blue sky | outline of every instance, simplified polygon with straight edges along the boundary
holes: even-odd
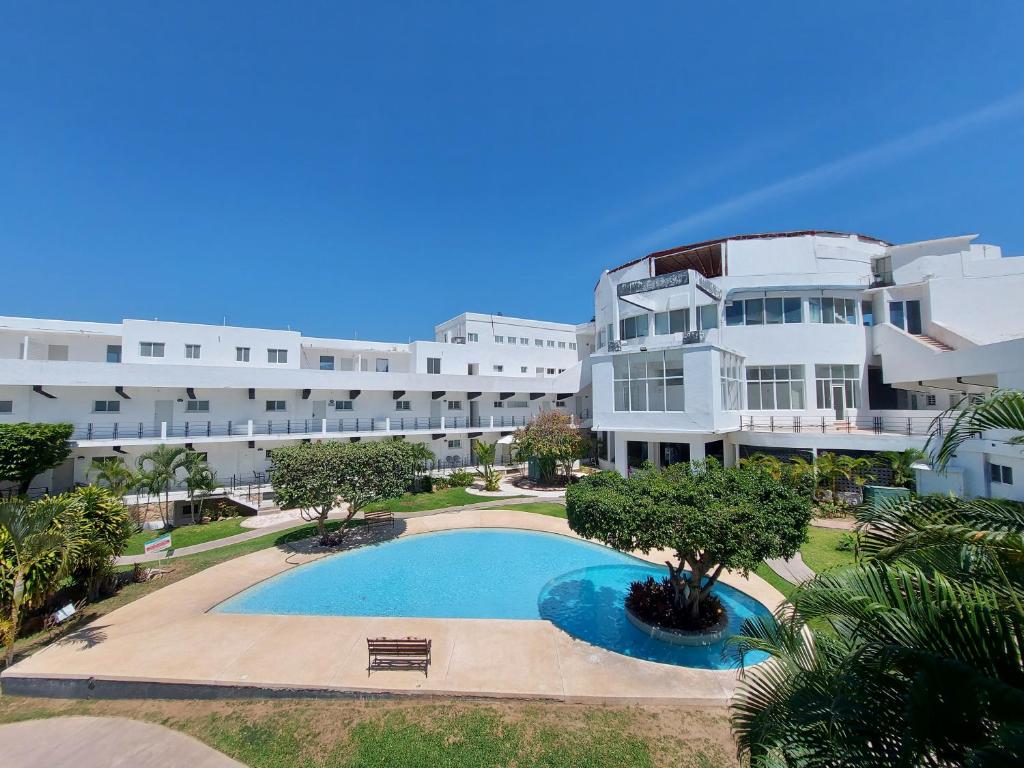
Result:
[[[104,320],[134,317],[299,329],[308,334],[396,340],[429,337],[433,324],[465,310],[583,322],[592,316],[592,288],[601,270],[660,248],[734,233],[791,229],[850,229],[897,242],[974,232],[1012,254],[1024,254],[1021,181],[1024,177],[1024,3],[746,3],[476,2],[461,3],[137,3],[3,3],[0,33],[0,261],[5,279],[0,314]]]

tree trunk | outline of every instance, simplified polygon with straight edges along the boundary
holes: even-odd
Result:
[[[18,594],[23,587],[23,580],[20,572],[16,570],[13,586],[9,633],[7,639],[5,658],[5,668],[9,668],[12,665],[14,656],[14,647],[19,629],[20,607],[23,596],[19,599]]]
[[[31,485],[31,482],[34,478],[34,476],[21,480],[18,485],[18,495],[22,496],[26,495]]]

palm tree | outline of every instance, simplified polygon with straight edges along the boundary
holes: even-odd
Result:
[[[845,455],[839,455],[829,452],[819,453],[815,465],[815,470],[819,487],[826,486],[829,490],[832,502],[838,502],[838,484],[843,479],[854,482],[858,485],[863,485],[870,476],[874,464],[870,459]]]
[[[500,475],[494,468],[496,457],[496,443],[477,442],[476,447],[477,459],[481,469],[478,473],[484,482],[485,491],[498,491],[500,482]]]
[[[187,450],[183,447],[173,447],[162,444],[139,456],[137,463],[141,485],[151,494],[155,495],[159,498],[163,495],[160,511],[163,528],[167,529],[172,527],[173,515],[169,497],[170,487],[175,482],[177,471],[185,465]]]
[[[773,478],[777,480],[782,478],[784,470],[783,462],[776,457],[768,454],[758,452],[746,458],[740,460],[740,466],[756,466],[762,468]]]
[[[913,490],[915,486],[915,473],[912,465],[927,459],[927,454],[922,450],[915,448],[909,448],[902,451],[885,451],[877,453],[877,457],[885,467],[891,470],[892,476],[892,482],[894,486],[909,488]]]
[[[123,460],[119,459],[109,460],[93,459],[88,470],[88,474],[94,477],[95,481],[104,485],[120,499],[138,487],[139,483],[139,473],[127,466]]]
[[[18,498],[0,502],[0,546],[7,559],[12,587],[10,613],[5,623],[6,637],[5,666],[9,667],[13,662],[15,641],[20,627],[21,611],[28,595],[27,582],[36,569],[43,564],[50,588],[66,576],[75,559],[79,543],[74,508],[54,497],[37,502],[31,502]]]
[[[935,456],[937,469],[944,469],[961,444],[989,430],[1011,430],[1018,433],[1009,437],[1008,442],[1015,445],[1024,444],[1024,393],[1020,390],[997,390],[981,401],[958,412],[954,407],[939,416],[935,422],[929,444],[939,443]],[[952,417],[955,412],[954,422],[943,437],[941,433],[942,420]]]
[[[182,465],[186,473],[185,482],[190,504],[192,524],[201,524],[203,520],[203,505],[207,496],[220,486],[215,472],[210,469],[208,464],[201,453],[191,451],[186,453],[182,461]]]

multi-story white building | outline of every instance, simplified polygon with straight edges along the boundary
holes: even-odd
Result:
[[[593,395],[593,427],[601,437],[601,462],[622,471],[647,459],[661,465],[713,455],[729,463],[754,452],[880,451],[924,446],[935,416],[969,396],[1024,384],[1024,259],[1002,258],[998,247],[973,244],[973,235],[896,246],[865,236],[830,232],[795,232],[739,236],[694,244],[652,254],[603,273],[595,289],[596,350],[587,367]],[[946,475],[921,470],[920,489],[1024,499],[1024,452],[997,434],[967,443]]]
[[[58,490],[86,480],[92,458],[120,456],[133,465],[139,455],[160,443],[185,445],[203,453],[224,482],[233,477],[248,480],[266,471],[272,448],[298,440],[403,439],[426,442],[441,464],[457,467],[470,459],[474,440],[498,441],[545,408],[562,408],[575,415],[581,357],[593,339],[572,325],[466,313],[437,327],[437,340],[399,344],[305,337],[299,332],[137,320],[109,324],[0,317],[0,422],[35,421],[74,423],[72,459],[34,482],[38,486]]]
[[[402,439],[426,442],[443,465],[470,461],[474,440],[503,441],[541,409],[563,408],[596,432],[600,464],[624,472],[648,459],[659,465],[716,455],[728,465],[753,452],[800,453],[895,450],[924,446],[935,418],[950,406],[1000,387],[1024,387],[1024,259],[1002,258],[998,248],[974,244],[972,235],[896,246],[862,235],[815,231],[737,236],[657,252],[602,273],[595,289],[594,321],[578,325],[466,313],[435,327],[435,340],[401,344],[304,337],[298,332],[130,320],[115,324],[0,318],[0,421],[65,421],[75,424],[73,459],[35,482],[56,490],[84,480],[91,458],[122,455],[129,463],[157,443],[185,444],[205,453],[222,479],[249,478],[268,469],[267,451],[293,440]],[[920,490],[1024,499],[1024,453],[999,434],[964,444],[949,472],[919,471]]]

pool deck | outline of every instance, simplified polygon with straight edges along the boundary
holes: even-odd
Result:
[[[679,667],[630,658],[575,639],[546,621],[261,615],[210,613],[212,607],[255,583],[322,556],[273,547],[214,566],[132,602],[41,650],[0,675],[4,693],[47,696],[202,698],[223,697],[422,695],[554,699],[558,700],[722,705],[732,696],[738,672]],[[563,519],[518,511],[477,509],[405,519],[399,536],[464,528],[508,528],[549,532],[575,537]],[[433,639],[429,677],[414,671],[379,671],[367,674],[366,637],[417,636]],[[784,597],[762,579],[728,574],[721,578],[773,609]],[[652,552],[642,558],[662,565],[665,553]],[[483,575],[500,588],[501,572]]]

